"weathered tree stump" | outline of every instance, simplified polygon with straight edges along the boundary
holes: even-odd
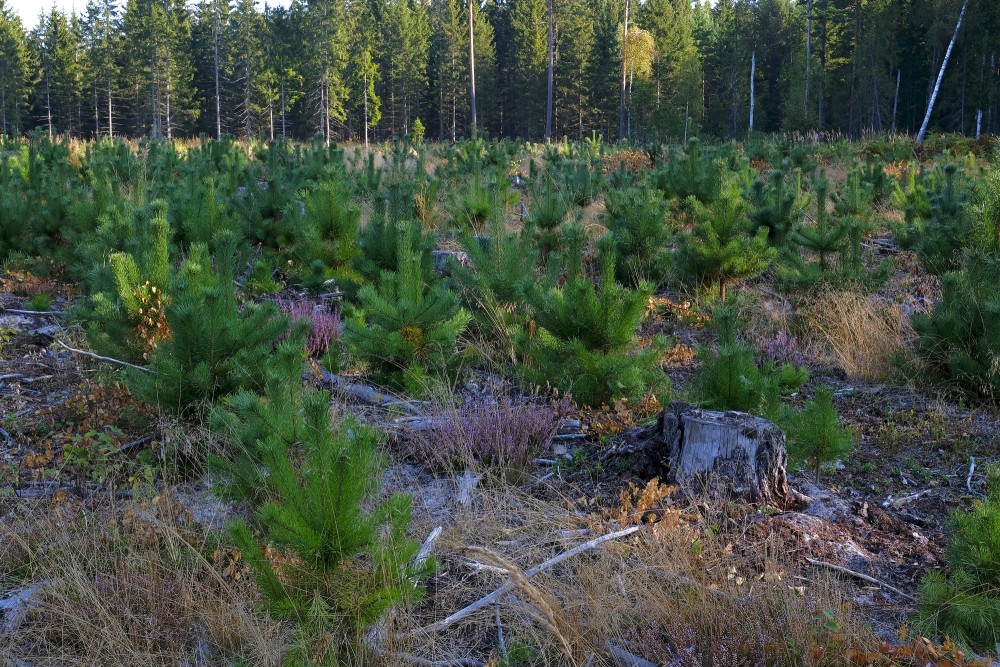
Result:
[[[802,505],[805,497],[790,488],[786,475],[787,455],[784,432],[768,420],[741,412],[718,412],[699,409],[683,403],[671,403],[664,410],[662,422],[662,435],[670,469],[677,483],[683,488],[744,499],[751,502],[786,508]]]

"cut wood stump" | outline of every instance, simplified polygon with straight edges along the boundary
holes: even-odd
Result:
[[[662,419],[662,437],[670,470],[679,486],[688,490],[744,499],[750,502],[769,505],[784,509],[801,506],[808,499],[790,488],[786,475],[787,455],[784,432],[768,420],[745,413],[702,410],[683,403],[671,403],[665,409]]]

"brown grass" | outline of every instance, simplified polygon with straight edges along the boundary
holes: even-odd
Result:
[[[609,643],[659,664],[687,651],[683,665],[840,665],[848,645],[863,646],[869,641],[837,581],[823,575],[805,585],[789,574],[793,566],[769,537],[754,539],[750,509],[708,510],[706,505],[675,505],[643,501],[643,497],[662,500],[662,487],[651,486],[633,493],[622,505],[627,511],[596,512],[588,500],[541,500],[501,487],[486,489],[475,506],[462,510],[437,544],[443,571],[433,583],[436,595],[422,607],[397,616],[392,623],[397,636],[440,620],[512,579],[515,589],[495,607],[486,608],[448,629],[399,647],[400,651],[433,659],[500,656],[499,639],[501,630],[508,647],[513,640],[537,649],[539,665],[605,664]],[[659,522],[619,542],[610,542],[527,579],[524,571],[554,555],[653,512]],[[835,619],[837,631],[823,630],[829,619]],[[708,526],[729,526],[720,534]]]
[[[895,354],[903,352],[911,335],[910,323],[898,305],[855,292],[830,290],[819,293],[809,299],[797,312],[805,336],[817,357],[838,366],[849,375],[873,379],[884,379],[893,373],[892,359]]]
[[[253,665],[280,665],[284,628],[256,611],[253,583],[225,577],[220,566],[214,566],[203,553],[207,541],[174,502],[162,495],[156,502],[129,503],[120,509],[93,512],[54,502],[45,507],[14,506],[0,509],[6,516],[0,527],[0,582],[5,590],[24,582],[45,582],[44,594],[37,596],[37,604],[14,633],[0,637],[0,665],[22,660],[35,667],[50,665],[157,665],[202,664],[207,655],[213,664],[228,664],[238,657]]]

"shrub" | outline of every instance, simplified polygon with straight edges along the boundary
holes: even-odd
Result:
[[[457,405],[444,405],[433,411],[422,426],[411,433],[409,440],[412,454],[418,458],[451,469],[488,469],[511,481],[515,481],[530,467],[532,459],[541,455],[547,450],[556,431],[559,419],[568,409],[568,401],[564,399],[555,404],[536,398],[504,396],[476,396]]]
[[[816,391],[814,399],[808,401],[804,409],[798,413],[790,414],[781,420],[787,434],[787,445],[790,458],[794,461],[801,462],[813,469],[818,484],[822,464],[846,456],[854,445],[854,436],[850,430],[839,425],[837,413],[832,403],[833,393],[829,388],[821,388]]]
[[[980,651],[995,651],[1000,642],[1000,467],[994,466],[987,472],[987,498],[975,502],[969,512],[955,511],[951,518],[952,535],[947,548],[948,572],[944,574],[933,572],[926,574],[920,584],[916,625],[921,632],[931,636],[947,636],[960,645]]]
[[[338,346],[341,336],[341,320],[340,313],[331,309],[329,304],[310,298],[294,299],[278,298],[276,301],[280,309],[288,315],[293,323],[302,320],[309,322],[309,330],[305,343],[306,354],[311,358],[323,361],[334,372],[338,365]]]

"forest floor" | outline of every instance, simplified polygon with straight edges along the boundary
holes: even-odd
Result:
[[[440,524],[447,529],[439,549],[444,566],[429,588],[429,597],[404,625],[416,626],[439,619],[489,587],[465,573],[461,556],[470,545],[481,545],[527,566],[570,537],[655,518],[659,525],[715,535],[717,555],[688,554],[690,573],[720,589],[773,585],[804,596],[806,587],[830,587],[881,640],[896,643],[911,611],[921,574],[942,566],[949,514],[980,497],[986,464],[999,459],[1000,417],[991,410],[972,408],[891,380],[891,370],[867,368],[862,357],[865,345],[849,341],[854,357],[846,358],[830,327],[814,327],[820,334],[800,345],[811,372],[809,383],[834,387],[840,419],[856,433],[856,447],[848,458],[822,470],[818,482],[811,471],[792,471],[791,484],[815,500],[799,512],[691,497],[649,481],[665,472],[635,451],[652,436],[659,405],[619,406],[576,414],[580,432],[558,440],[544,462],[530,468],[516,483],[484,479],[470,495],[468,480],[439,474],[403,457],[404,447],[388,446],[397,459],[386,477],[386,487],[414,495],[414,536],[420,539]],[[64,329],[59,314],[73,294],[72,287],[23,275],[7,275],[0,284],[0,523],[0,586],[19,566],[11,544],[24,546],[41,539],[38,517],[101,516],[137,540],[157,535],[167,523],[208,555],[205,567],[233,588],[217,595],[231,607],[252,608],[254,599],[238,552],[212,548],[212,534],[240,510],[213,499],[193,455],[206,440],[198,430],[166,423],[129,394],[115,367],[65,349],[83,346],[80,332]],[[698,365],[693,350],[712,339],[704,318],[678,295],[656,299],[643,334],[668,333],[679,341],[665,367],[676,391],[682,391]],[[934,287],[914,273],[912,260],[900,256],[895,276],[879,293],[855,299],[852,318],[895,309],[897,318],[932,301]],[[782,315],[781,300],[761,284],[746,288],[751,336],[768,339]],[[355,412],[380,425],[392,425],[395,415],[336,395],[335,410]],[[235,632],[251,643],[280,635],[279,627],[247,623]],[[33,293],[56,294],[52,315],[23,314]],[[494,631],[475,626],[452,643],[489,645]],[[620,629],[616,632],[637,654],[644,642]],[[863,329],[856,320],[836,323],[839,331]],[[560,637],[571,634],[558,620],[549,620]],[[538,586],[558,597],[555,579]],[[837,574],[831,564],[871,578]]]

